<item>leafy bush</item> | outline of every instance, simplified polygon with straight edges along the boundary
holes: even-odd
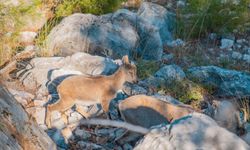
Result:
[[[63,0],[57,7],[55,12],[57,17],[67,16],[75,12],[90,13],[97,15],[108,13],[112,12],[119,8],[121,4],[124,0]]]
[[[172,96],[176,98],[182,102],[188,104],[193,102],[191,101],[199,101],[203,99],[203,94],[207,92],[206,91],[204,88],[197,84],[191,81],[186,79],[187,80],[180,81],[176,81],[174,82],[170,85],[166,87],[167,86],[160,87],[159,89],[160,93],[163,92],[163,94],[167,94]]]
[[[195,37],[199,37],[207,34],[213,32],[219,33],[221,34],[231,32],[235,29],[248,22],[250,18],[249,12],[249,8],[250,0],[187,0],[187,6],[182,9],[177,9],[177,36],[180,36],[184,38]]]

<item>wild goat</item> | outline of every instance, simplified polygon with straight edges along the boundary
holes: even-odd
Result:
[[[149,128],[152,126],[160,124],[166,122],[170,122],[180,118],[194,112],[194,109],[187,105],[175,105],[168,102],[163,101],[156,99],[156,98],[144,95],[136,95],[128,98],[124,100],[119,103],[119,110],[122,117],[126,122],[144,127]]]
[[[47,110],[46,120],[46,124],[51,128],[51,112],[56,110],[62,113],[62,119],[67,123],[67,116],[63,113],[67,110],[70,109],[73,105],[81,103],[84,104],[91,104],[100,103],[105,113],[108,113],[110,101],[115,97],[118,90],[122,89],[123,84],[126,82],[130,82],[132,83],[137,82],[137,70],[135,65],[130,63],[127,55],[122,58],[123,63],[115,73],[109,76],[100,75],[98,76],[89,76],[77,75],[69,77],[62,81],[62,83],[57,87],[57,91],[59,95],[60,100],[54,104],[48,105]],[[85,114],[78,109],[77,105],[77,111],[83,115]]]

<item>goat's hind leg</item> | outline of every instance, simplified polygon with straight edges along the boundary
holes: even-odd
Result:
[[[111,119],[111,118],[109,114],[109,109],[110,103],[112,99],[112,97],[106,97],[101,101],[101,105],[104,112],[107,118],[107,119]]]
[[[69,109],[74,105],[74,103],[71,99],[67,99],[67,102],[66,99],[62,99],[62,97],[57,103],[49,105],[48,104],[47,108],[46,123],[49,129],[51,126],[51,113],[56,110],[60,112],[62,116],[63,121],[67,124],[68,122],[66,114],[64,112]]]

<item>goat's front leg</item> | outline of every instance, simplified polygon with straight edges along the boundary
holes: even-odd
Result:
[[[81,114],[81,115],[87,119],[88,119],[92,116],[90,114],[85,111],[81,108],[83,106],[76,104],[76,111]]]

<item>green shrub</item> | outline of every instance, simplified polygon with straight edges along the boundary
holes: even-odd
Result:
[[[182,9],[177,9],[177,28],[176,32],[177,36],[184,38],[195,38],[200,37],[212,32],[219,33],[221,34],[231,32],[235,29],[249,22],[250,17],[249,16],[249,11],[248,7],[250,2],[250,0],[238,0],[239,2],[237,5],[236,2],[237,0],[187,0],[187,6]]]
[[[61,17],[70,15],[71,14],[76,12],[89,13],[97,15],[108,13],[112,12],[119,8],[121,4],[124,0],[63,0],[57,7],[55,12],[57,17]]]
[[[47,37],[50,32],[53,28],[54,27],[58,24],[59,24],[62,19],[62,17],[54,17],[50,19],[49,19],[40,30],[38,33],[38,35],[36,39],[35,40],[36,45],[41,48],[40,49],[40,50],[38,54],[40,56],[52,56],[49,54],[49,50],[47,49],[46,40]]]
[[[203,96],[207,91],[206,89],[199,85],[189,80],[186,79],[182,81],[176,81],[171,84],[171,85],[160,87],[158,90],[159,93],[164,94],[170,95],[177,99],[186,104],[190,104],[200,102],[202,99],[203,101]]]

